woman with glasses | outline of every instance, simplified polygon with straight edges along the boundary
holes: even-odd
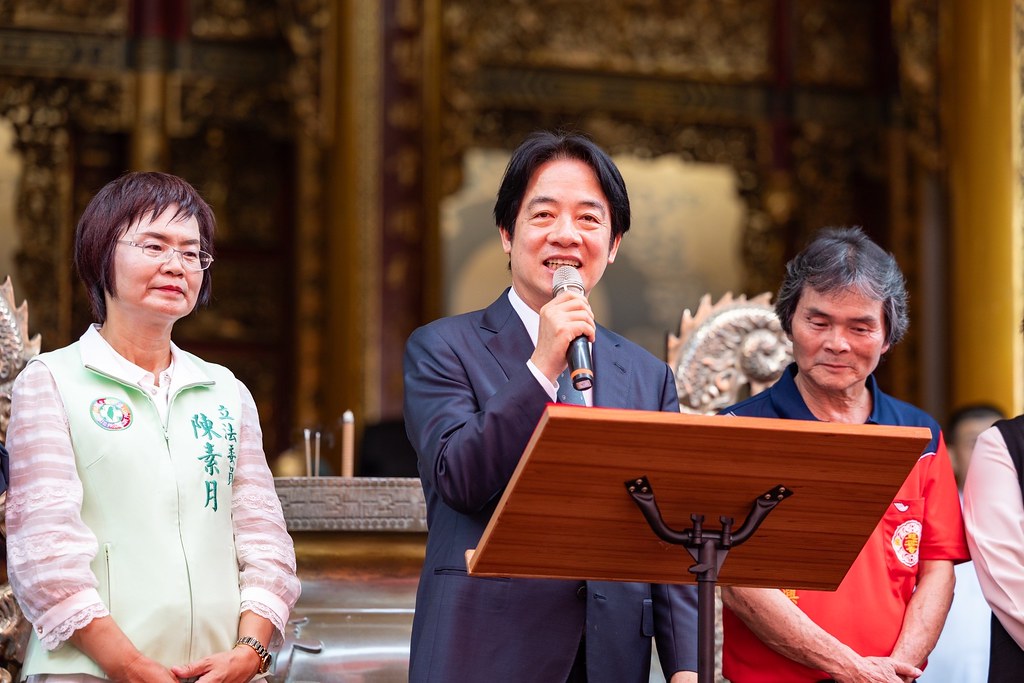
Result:
[[[14,388],[8,437],[11,477],[7,506],[8,568],[12,587],[34,629],[23,670],[31,683],[247,681],[269,668],[269,648],[278,643],[299,591],[293,547],[264,454],[256,407],[250,392],[224,367],[205,362],[171,342],[173,324],[210,299],[214,217],[209,206],[185,180],[162,173],[129,173],[103,187],[85,209],[75,233],[75,267],[87,288],[96,322],[71,346],[37,356],[20,374]]]

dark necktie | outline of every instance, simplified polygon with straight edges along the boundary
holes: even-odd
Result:
[[[559,387],[557,392],[558,402],[561,403],[579,405],[586,405],[584,394],[573,387],[569,372],[569,367],[565,369],[558,378],[558,383]]]

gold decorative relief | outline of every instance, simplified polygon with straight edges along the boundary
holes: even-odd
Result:
[[[68,26],[73,26],[75,31],[81,33],[123,33],[128,30],[129,0],[90,0],[86,2],[79,0],[0,0],[0,25],[19,28],[67,30]]]
[[[804,198],[797,211],[799,231],[793,236],[798,249],[803,247],[817,230],[825,226],[860,224],[876,236],[886,223],[888,206],[867,205],[860,200],[860,194],[870,191],[872,187],[879,188],[886,182],[888,170],[882,131],[871,127],[858,128],[833,126],[822,122],[805,122],[795,128],[792,149],[794,169],[794,178],[798,196]]]
[[[699,80],[738,82],[759,82],[771,78],[772,17],[775,3],[768,0],[691,0],[683,5],[673,1],[558,0],[524,3],[492,3],[465,0],[445,3],[443,21],[452,56],[451,66],[458,71],[466,68],[471,60],[478,65],[507,65],[630,74],[653,74]]]
[[[8,29],[0,28],[0,71],[9,76],[20,75],[47,78],[64,78],[87,77],[104,79],[113,77],[127,66],[127,42],[124,37]]]
[[[936,171],[944,167],[945,159],[941,128],[939,85],[940,58],[939,54],[940,4],[930,0],[893,0],[892,8],[893,43],[898,55],[901,124],[908,132],[908,147],[918,163],[928,170]]]
[[[95,130],[119,130],[125,118],[126,93],[123,81],[83,81],[25,78],[0,80],[0,115],[13,125],[16,134],[14,146],[23,159],[25,170],[18,189],[17,226],[21,248],[15,257],[19,278],[32,289],[25,294],[35,302],[34,323],[48,343],[59,346],[70,342],[73,336],[71,308],[73,279],[70,265],[72,233],[75,219],[71,194],[70,120],[75,120],[79,127]]]
[[[301,123],[300,132],[324,143],[329,142],[333,133],[333,77],[333,66],[327,66],[327,60],[334,57],[334,41],[330,32],[334,4],[323,0],[279,0],[282,18],[281,30],[291,50],[293,59],[288,72],[287,83],[289,98],[296,116]]]
[[[795,80],[802,85],[822,85],[866,88],[871,85],[879,67],[876,63],[876,44],[873,39],[875,3],[841,0],[797,0],[794,4],[795,52],[793,59]]]
[[[169,79],[171,97],[167,111],[169,132],[177,138],[196,134],[211,124],[230,125],[256,121],[276,137],[285,138],[291,134],[290,117],[287,101],[281,97],[280,84],[271,80],[259,85],[251,83],[234,82],[213,78],[175,76]]]
[[[703,296],[695,314],[684,309],[678,336],[670,333],[667,345],[667,360],[674,373],[680,401],[680,412],[692,414],[713,414],[765,389],[775,383],[792,359],[792,345],[784,331],[771,303],[771,293],[766,292],[748,300],[743,294],[735,298],[728,292],[712,305],[711,295]]]
[[[213,40],[249,40],[279,36],[278,0],[192,0],[189,4],[192,18],[191,31],[195,37]]]
[[[68,340],[70,333],[68,322],[59,304],[68,302],[70,290],[70,242],[67,227],[70,222],[68,183],[70,158],[68,154],[69,148],[68,118],[73,86],[67,83],[26,80],[0,80],[0,114],[12,124],[16,134],[14,149],[23,157],[25,170],[18,191],[17,218],[21,250],[15,257],[20,281],[29,284],[32,290],[26,294],[38,303],[34,320],[36,327],[50,343]]]

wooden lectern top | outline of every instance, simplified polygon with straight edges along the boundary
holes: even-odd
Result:
[[[751,539],[729,551],[717,580],[724,585],[835,590],[932,436],[928,428],[840,424],[780,419],[693,415],[551,404],[545,411],[475,551],[468,555],[467,565],[472,575],[686,583],[696,580],[687,568],[695,562],[683,547],[663,542],[654,534],[623,484],[628,480],[647,475],[666,524],[677,532],[691,527],[690,513],[705,514],[704,528],[720,530],[720,515],[734,518],[734,531],[743,523],[755,498],[781,483],[795,493],[777,505]]]

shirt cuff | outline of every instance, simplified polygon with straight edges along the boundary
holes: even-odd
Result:
[[[288,605],[277,595],[265,589],[253,586],[249,586],[242,589],[240,596],[240,603],[245,604],[246,602],[257,603],[266,607],[278,617],[276,627],[282,629],[287,622],[290,612]]]
[[[557,402],[557,395],[558,385],[551,382],[532,362],[532,360],[528,360],[526,364],[540,385],[548,395],[552,402]]]
[[[68,622],[81,613],[88,611],[92,612],[94,616],[102,616],[109,613],[97,590],[93,588],[88,588],[70,596],[45,612],[36,622],[33,627],[40,640],[47,640],[54,630],[63,635],[62,631],[69,631],[65,634],[69,637],[73,631],[67,629]]]

